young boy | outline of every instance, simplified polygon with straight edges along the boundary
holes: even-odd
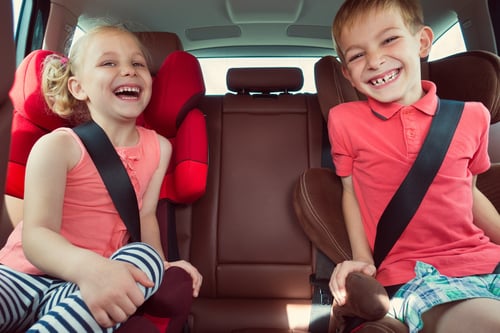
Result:
[[[435,84],[421,80],[420,60],[429,54],[433,38],[433,31],[423,24],[422,10],[417,0],[346,0],[333,22],[333,35],[343,66],[343,74],[357,90],[366,95],[369,100],[342,104],[331,109],[328,121],[328,126],[334,164],[343,184],[343,208],[354,260],[338,264],[331,275],[330,288],[339,306],[346,302],[345,279],[348,274],[355,271],[374,276],[385,287],[402,285],[391,300],[390,315],[406,323],[412,332],[500,332],[500,275],[491,274],[500,260],[500,216],[488,199],[476,188],[476,176],[491,167],[487,151],[489,112],[481,103],[467,102],[446,156],[440,169],[415,215],[379,268],[375,268],[372,254],[378,220],[388,203],[410,169],[425,138],[438,105]]]

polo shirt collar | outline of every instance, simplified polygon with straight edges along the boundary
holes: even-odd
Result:
[[[432,117],[436,112],[438,100],[436,93],[436,85],[430,81],[422,80],[422,87],[425,94],[423,97],[410,106]],[[403,108],[406,106],[399,103],[382,103],[373,99],[369,97],[368,99],[368,103],[373,113],[379,118],[386,120],[391,118]]]

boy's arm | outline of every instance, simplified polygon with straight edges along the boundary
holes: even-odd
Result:
[[[352,252],[352,259],[355,261],[362,261],[368,263],[373,264],[373,256],[370,249],[361,218],[361,213],[359,207],[358,200],[354,192],[354,188],[352,184],[352,176],[342,177],[342,185],[343,189],[342,196],[342,210],[343,212]]]
[[[354,190],[352,180],[352,176],[342,177],[343,192],[342,201],[343,212],[352,252],[352,257],[354,261],[362,261],[368,263],[373,264],[373,258],[363,226],[358,202]]]
[[[343,305],[346,301],[346,291],[345,287],[347,275],[352,272],[361,272],[370,276],[374,276],[376,272],[376,268],[373,264],[373,258],[363,226],[358,202],[354,190],[352,182],[352,176],[342,177],[343,190],[342,201],[343,212],[351,247],[353,260],[347,261],[337,264],[331,276],[329,285],[335,300],[338,305]]]
[[[473,199],[473,213],[474,223],[485,232],[485,233],[495,244],[500,244],[500,214],[486,196],[477,188],[476,184],[477,176],[474,176],[473,181],[472,191]]]

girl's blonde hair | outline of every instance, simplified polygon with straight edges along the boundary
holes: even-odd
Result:
[[[68,58],[61,55],[50,55],[44,60],[42,75],[42,89],[46,102],[54,113],[74,123],[80,123],[90,119],[90,114],[85,102],[77,99],[71,94],[68,88],[68,81],[78,70],[82,65],[84,60],[83,57],[84,52],[93,37],[103,32],[117,31],[128,34],[135,39],[144,54],[145,58],[150,62],[150,57],[149,53],[137,37],[137,36],[122,25],[100,25],[90,30],[81,37],[73,44]]]
[[[340,37],[344,29],[350,29],[361,16],[372,10],[393,9],[397,9],[401,13],[404,23],[412,33],[415,33],[424,26],[423,11],[419,0],[346,0],[340,8],[335,17],[332,27],[332,32],[334,45],[340,58],[344,60],[342,52],[339,46]]]

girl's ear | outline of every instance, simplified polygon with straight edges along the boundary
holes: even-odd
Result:
[[[420,58],[425,58],[429,55],[431,48],[433,40],[433,32],[431,28],[427,26],[424,26],[420,31]]]
[[[68,79],[68,89],[71,94],[75,99],[83,101],[87,100],[87,95],[84,90],[80,83],[76,78],[76,77],[73,76]]]

